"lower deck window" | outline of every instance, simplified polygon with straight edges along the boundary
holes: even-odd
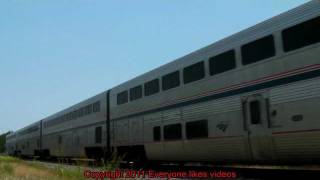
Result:
[[[153,140],[156,141],[160,141],[161,139],[161,131],[160,126],[157,126],[153,128]]]
[[[173,124],[164,126],[164,139],[167,140],[177,140],[182,138],[182,131],[181,124],[179,123],[177,124]]]
[[[101,143],[102,141],[102,127],[96,127],[95,130],[95,142],[97,143]]]
[[[203,138],[208,137],[208,121],[206,120],[200,120],[196,121],[188,122],[186,124],[186,135],[187,139],[199,138]]]

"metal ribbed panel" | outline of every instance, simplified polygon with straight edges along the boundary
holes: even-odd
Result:
[[[161,121],[161,112],[155,112],[157,113],[153,113],[144,115],[143,119],[144,117],[144,121],[145,121],[159,120],[160,119]]]
[[[171,110],[162,112],[162,120],[165,121],[171,121],[180,120],[181,116],[181,114],[180,109],[174,109],[176,110]]]
[[[320,97],[320,79],[315,79],[317,80],[311,80],[303,82],[292,84],[290,84],[271,90],[270,95],[271,105],[279,104],[294,101],[318,97]]]
[[[169,154],[164,151],[163,152],[159,151],[158,146],[150,144],[146,146],[146,150],[149,158],[152,159],[171,160],[192,160],[196,159],[199,161],[207,161],[230,160],[247,159],[247,154],[246,149],[242,140],[240,139],[207,139],[205,140],[193,141],[185,142],[182,149],[180,153],[176,154]],[[176,144],[179,145],[179,143]]]
[[[294,155],[295,158],[300,156],[305,158],[308,157],[316,158],[320,158],[320,133],[298,133],[300,134],[291,135],[293,134],[287,135],[279,135],[274,137],[275,153],[276,151],[277,158],[286,158],[293,157]]]
[[[230,97],[232,98],[228,98],[220,100],[216,100],[198,104],[188,106],[183,108],[183,118],[192,118],[202,116],[209,116],[215,114],[223,113],[240,110],[241,104],[240,97]]]

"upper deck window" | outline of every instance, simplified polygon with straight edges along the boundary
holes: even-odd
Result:
[[[128,91],[124,91],[117,94],[117,103],[118,105],[123,104],[128,102]]]
[[[135,87],[130,89],[130,101],[136,100],[142,98],[142,86],[140,85]]]
[[[92,104],[88,105],[85,107],[85,114],[87,115],[92,113]]]
[[[242,64],[245,65],[257,62],[267,58],[269,58],[275,55],[275,51],[274,38],[272,35],[268,35],[270,36],[267,36],[249,43],[244,45],[241,47],[242,57]]]
[[[204,66],[204,62],[202,61],[200,62],[199,62],[184,68],[183,70],[184,84],[185,84],[202,79],[204,78],[205,74]]]
[[[179,71],[174,71],[176,72],[173,72],[163,76],[162,79],[162,90],[166,90],[179,86],[180,84]]]
[[[73,111],[72,114],[72,119],[76,119],[77,117],[77,111]],[[58,122],[58,117],[57,120]]]
[[[71,120],[72,119],[72,115],[73,114],[69,113],[67,115],[67,120]]]
[[[214,75],[217,74],[222,73],[229,70],[234,69],[236,66],[235,52],[234,50],[230,50],[230,51],[225,52],[210,58],[209,60],[210,74],[210,75]]]
[[[282,35],[283,45],[284,51],[286,52],[294,50],[313,44],[320,42],[320,16],[313,19],[304,22],[286,29],[282,31]]]
[[[99,112],[100,110],[100,101],[98,101],[94,103],[93,106],[93,112]]]
[[[147,81],[144,85],[144,92],[145,96],[148,96],[159,92],[159,79],[156,79],[152,80],[148,82]]]
[[[79,110],[78,108],[78,117],[82,117],[84,114],[84,108],[80,108]]]

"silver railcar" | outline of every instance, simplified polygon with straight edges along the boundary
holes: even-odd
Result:
[[[6,137],[6,151],[8,155],[15,155],[16,147],[16,134],[13,132],[9,133]]]
[[[225,162],[246,161],[258,161],[262,162],[291,160],[296,161],[320,160],[320,124],[318,120],[320,116],[318,109],[320,100],[320,15],[320,1],[313,1],[282,14],[183,57],[111,89],[110,100],[110,115],[112,131],[111,142],[113,147],[121,151],[134,147],[144,147],[148,159],[155,160],[180,161],[221,161]]]
[[[43,141],[42,148],[44,155],[48,156],[48,155],[52,156],[79,157],[90,156],[88,157],[102,156],[106,145],[106,107],[106,93],[102,93],[97,95],[57,113],[44,119],[43,122],[42,137]]]
[[[15,132],[15,150],[14,154],[18,155],[27,156],[31,156],[38,155],[39,152],[41,148],[40,149],[41,139],[41,121],[38,121],[19,130]]]

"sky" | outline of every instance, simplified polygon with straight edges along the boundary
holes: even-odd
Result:
[[[0,0],[0,134],[10,130],[14,131],[66,108],[153,69],[251,26],[307,2],[306,0],[271,0],[265,1],[253,0],[114,0]]]

